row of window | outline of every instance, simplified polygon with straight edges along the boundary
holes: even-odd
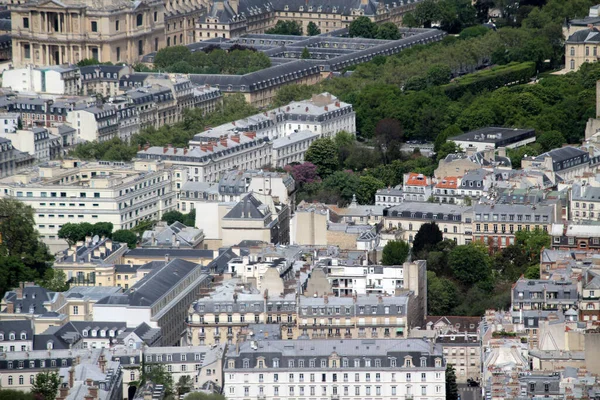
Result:
[[[350,364],[356,368],[372,366],[371,359],[366,357],[362,358],[354,358],[352,364],[348,358],[342,358],[340,365],[336,359],[331,360],[331,368],[337,368],[340,366],[345,368],[350,367]],[[410,368],[414,367],[411,356],[405,356],[403,367]],[[321,368],[327,368],[329,363],[328,359],[322,358],[319,363]],[[317,363],[317,359],[308,359],[308,368],[315,368]],[[272,360],[272,368],[280,368],[280,361],[277,357]],[[390,367],[397,367],[397,359],[394,357],[389,357]],[[427,367],[427,357],[420,357],[420,367]],[[250,359],[242,359],[243,368],[250,368]],[[266,368],[266,362],[259,358],[257,368]],[[287,365],[288,368],[295,368],[296,360],[288,360]],[[299,369],[305,367],[305,360],[300,359],[297,360]],[[382,364],[381,359],[374,359],[374,367],[381,367]],[[435,367],[441,367],[442,360],[440,358],[436,358],[435,363]],[[229,360],[229,368],[235,368],[235,360]],[[410,373],[406,375],[410,377]],[[422,376],[426,376],[424,372]],[[293,373],[289,375],[293,377]],[[337,374],[333,374],[334,378]]]
[[[10,341],[16,340],[16,333],[14,332],[10,332],[8,336],[8,340],[12,340]],[[26,332],[21,332],[19,336],[20,338],[20,340],[27,340],[27,336]],[[0,341],[4,341],[5,340],[5,336],[3,332],[0,332]]]
[[[288,389],[289,396],[307,396],[305,395],[315,396],[317,391],[316,386],[308,386],[308,390],[307,392],[305,386],[298,386],[298,391],[296,392],[296,386],[289,386]],[[382,396],[382,386],[364,386],[364,395],[369,396],[371,395]],[[346,396],[350,395],[350,386],[343,386],[341,390],[336,386],[332,386],[330,394],[334,396],[342,394]],[[273,386],[273,396],[279,396],[281,395],[279,386]],[[328,396],[328,386],[321,386],[321,396]],[[354,386],[354,396],[360,396],[362,386]],[[258,393],[260,397],[265,395],[265,386],[258,386]],[[393,396],[398,395],[398,386],[391,386],[390,391]],[[435,385],[435,394],[441,394],[443,391],[442,385]],[[421,386],[420,395],[426,396],[428,393],[427,386]],[[406,388],[406,395],[409,396],[413,395],[412,386],[408,385]],[[244,396],[250,396],[250,386],[244,386]],[[228,391],[230,395],[235,395],[235,386],[230,386]]]

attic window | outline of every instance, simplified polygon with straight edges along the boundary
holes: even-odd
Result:
[[[284,11],[289,11],[289,6],[287,5],[284,6]]]

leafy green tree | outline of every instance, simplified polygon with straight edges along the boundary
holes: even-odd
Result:
[[[401,240],[394,240],[389,242],[384,246],[382,254],[382,265],[401,265],[405,262],[408,257],[410,250],[409,244]]]
[[[43,371],[38,373],[35,377],[31,392],[36,395],[41,395],[44,400],[55,400],[57,396],[58,389],[60,385],[61,381],[58,372],[47,371]]]
[[[505,247],[493,255],[493,269],[501,279],[512,282],[516,281],[525,271],[530,263],[529,257],[527,255],[523,246],[516,244]]]
[[[185,394],[190,392],[193,388],[193,382],[192,378],[188,375],[182,375],[179,379],[176,386],[176,391],[179,396],[181,396]]]
[[[491,271],[490,258],[486,249],[481,243],[471,243],[467,245],[458,246],[451,251],[448,258],[448,264],[455,278],[463,285],[469,286],[479,282],[487,282],[491,276]]]
[[[380,180],[372,176],[368,175],[364,175],[359,177],[359,181],[356,193],[357,200],[359,204],[374,204],[375,196],[377,190],[384,188],[385,184]]]
[[[548,131],[543,133],[537,137],[536,141],[541,147],[541,151],[544,152],[554,149],[562,147],[562,145],[566,143],[566,140],[560,131]]]
[[[159,50],[156,54],[154,58],[154,65],[158,68],[165,68],[172,64],[173,64],[174,60],[178,60],[183,61],[189,58],[192,53],[188,47],[182,45],[180,46],[172,46],[163,48]]]
[[[322,187],[324,189],[321,195],[325,197],[319,200],[329,204],[334,203],[338,203],[341,205],[347,205],[351,200],[353,196],[357,193],[360,183],[360,179],[358,175],[350,171],[336,171],[323,180]]]
[[[464,29],[460,32],[459,37],[459,39],[463,40],[467,40],[473,38],[485,35],[489,32],[490,32],[490,29],[482,25],[476,25]]]
[[[302,36],[302,27],[298,22],[290,20],[279,20],[274,27],[269,29],[264,32],[268,34],[279,35],[291,35]]]
[[[72,223],[66,223],[58,230],[58,237],[67,241],[68,245],[71,246],[75,244],[76,242],[84,240],[86,235],[92,232],[88,231],[85,231],[82,226],[82,224]]]
[[[427,70],[426,77],[428,84],[433,86],[437,86],[449,83],[451,78],[452,71],[448,65],[438,63],[433,65]]]
[[[446,374],[445,372],[446,382],[445,388],[446,394],[446,400],[458,400],[459,393],[458,392],[458,387],[456,381],[456,372],[454,367],[452,364],[448,363],[446,367]]]
[[[447,141],[446,143],[442,144],[438,151],[436,155],[436,158],[438,162],[444,159],[450,154],[451,154],[463,151],[462,150],[460,146],[455,143],[457,142],[451,141]]]
[[[113,224],[109,222],[98,222],[93,225],[92,232],[100,237],[105,237],[110,238],[112,234],[113,228]]]
[[[356,140],[355,141],[355,136],[348,132],[344,131],[339,131],[335,136],[333,140],[334,140],[335,144],[339,150],[344,147],[349,147],[355,144]]]
[[[377,30],[375,36],[376,39],[393,40],[397,40],[401,38],[401,35],[398,28],[394,23],[390,22],[386,22],[377,26]]]
[[[412,251],[414,256],[419,255],[423,251],[429,251],[433,249],[437,244],[443,241],[443,235],[437,224],[434,222],[429,222],[421,225],[421,226],[415,236],[414,240],[412,244]]]
[[[175,210],[171,210],[163,214],[161,220],[167,222],[168,226],[174,223],[175,222],[179,222],[183,223],[185,219],[185,218],[184,214],[180,212]]]
[[[550,247],[550,236],[547,232],[540,229],[535,229],[531,231],[524,230],[515,232],[516,244],[522,247],[524,252],[529,259],[530,262],[538,264],[539,262],[542,249]]]
[[[39,285],[51,291],[56,292],[63,292],[69,290],[69,284],[67,281],[67,277],[64,271],[51,268],[48,268],[45,272],[43,277],[41,281],[37,281]]]
[[[453,124],[444,129],[435,139],[434,144],[434,150],[437,154],[445,143],[446,143],[449,138],[459,135],[463,133],[459,127],[455,124]]]
[[[413,13],[415,20],[418,21],[419,25],[426,28],[431,28],[433,22],[439,21],[441,15],[440,10],[440,6],[438,2],[434,0],[424,0],[418,3]]]
[[[399,120],[392,118],[384,118],[377,123],[374,131],[376,144],[382,156],[384,163],[388,163],[400,157],[403,137],[404,135],[402,126]]]
[[[166,365],[160,364],[145,364],[143,367],[144,372],[142,376],[143,382],[147,382],[149,381],[158,384],[163,385],[164,389],[164,393],[168,396],[174,393],[173,378],[171,373],[167,371]]]
[[[338,160],[336,146],[333,140],[329,138],[320,138],[311,143],[305,155],[305,161],[310,162],[317,166],[317,171],[320,177],[324,178],[330,175],[338,169]]]
[[[311,57],[311,55],[307,47],[304,47],[304,48],[301,55],[301,59],[310,59]]]
[[[349,29],[349,37],[375,38],[378,29],[376,23],[372,22],[368,17],[362,16],[357,18],[350,24]]]
[[[130,249],[134,249],[136,247],[138,240],[137,234],[129,230],[118,230],[112,233],[112,240],[116,242],[123,243],[127,243],[127,245]]]
[[[89,59],[84,59],[79,61],[77,64],[78,67],[90,66],[99,65],[113,65],[112,62],[104,62],[100,63],[97,59],[93,58],[87,58]]]
[[[312,21],[310,21],[307,26],[307,32],[309,36],[313,36],[321,34],[321,31],[316,24]]]
[[[437,276],[435,272],[431,271],[427,271],[427,291],[428,313],[430,315],[451,315],[453,308],[459,303],[459,291],[455,284],[449,279]]]

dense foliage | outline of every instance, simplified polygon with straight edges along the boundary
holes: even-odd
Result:
[[[408,243],[401,241],[389,241],[384,247],[382,253],[382,265],[402,265],[406,260],[409,254],[410,250]]]
[[[39,235],[35,228],[34,215],[33,209],[19,201],[5,198],[0,200],[0,255],[0,293],[4,294],[7,290],[17,287],[20,282],[38,280],[44,277],[53,258],[46,245],[39,240]]]
[[[358,37],[374,39],[393,40],[401,39],[401,35],[397,26],[393,22],[388,22],[381,24],[377,24],[368,18],[363,16],[356,19],[350,24],[348,33],[350,37]]]
[[[168,226],[174,223],[174,222],[178,222],[182,223],[187,226],[191,227],[195,227],[196,214],[196,210],[194,209],[187,214],[185,214],[175,210],[164,213],[161,220],[167,222]]]
[[[427,260],[428,278],[428,309],[430,315],[482,315],[487,308],[507,309],[510,304],[510,286],[522,275],[530,279],[539,278],[539,261],[541,249],[550,245],[550,236],[544,231],[536,230],[534,231],[520,231],[516,233],[516,243],[503,249],[489,248],[478,242],[460,246],[449,240],[444,240],[419,252],[418,258]],[[427,234],[432,228],[424,224],[419,233]]]
[[[302,36],[302,28],[301,24],[295,21],[289,20],[279,20],[274,27],[269,29],[265,31],[266,34],[281,35],[291,35]],[[312,36],[315,32],[315,26],[309,26],[309,35]]]
[[[156,53],[154,61],[155,70],[177,73],[212,74],[230,74],[239,75],[248,73],[270,67],[271,63],[267,55],[252,48],[237,45],[226,51],[214,46],[210,46],[201,51],[192,52],[187,46],[174,46],[163,48]]]

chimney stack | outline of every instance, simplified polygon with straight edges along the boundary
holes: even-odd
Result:
[[[98,399],[98,387],[94,386],[92,386],[88,388],[89,394],[93,399]]]
[[[66,399],[68,395],[69,391],[69,387],[65,385],[64,385],[59,388],[59,398]]]
[[[99,359],[98,363],[100,368],[103,374],[104,373],[105,373],[106,366],[106,362],[107,362],[105,357],[104,354],[101,354],[99,358]]]
[[[71,368],[69,370],[69,388],[73,388],[74,384],[74,376],[75,370],[73,366],[71,366]]]

